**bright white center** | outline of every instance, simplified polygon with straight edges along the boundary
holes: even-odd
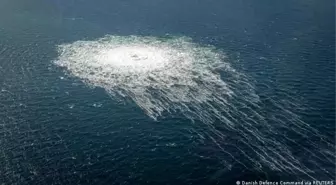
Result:
[[[124,68],[128,68],[128,70],[134,70],[140,72],[147,72],[155,69],[159,69],[165,67],[168,63],[169,53],[164,50],[159,50],[153,47],[134,46],[122,46],[110,49],[104,50],[97,56],[97,61],[102,65],[107,65],[113,67]]]

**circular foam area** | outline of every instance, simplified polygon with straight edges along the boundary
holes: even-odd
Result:
[[[112,93],[130,97],[151,117],[155,119],[164,111],[175,109],[185,110],[184,105],[178,104],[171,105],[172,102],[177,102],[184,103],[188,102],[192,105],[200,106],[200,103],[205,103],[215,97],[219,98],[221,103],[226,102],[225,96],[230,96],[232,92],[229,87],[221,78],[216,69],[222,69],[227,71],[231,71],[230,74],[235,75],[233,70],[229,65],[223,61],[224,55],[213,51],[212,47],[200,47],[193,43],[187,38],[174,38],[164,41],[151,37],[140,37],[132,36],[128,37],[108,36],[104,38],[96,41],[79,41],[72,44],[59,45],[60,58],[56,62],[57,65],[64,66],[74,75],[83,79],[91,85],[103,87],[108,91]],[[199,116],[205,119],[212,119],[209,112],[205,110]],[[153,93],[156,93],[156,99],[153,98]]]

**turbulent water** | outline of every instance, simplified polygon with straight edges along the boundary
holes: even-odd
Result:
[[[213,116],[217,114],[216,118],[224,118],[219,113],[227,109],[227,98],[233,94],[230,85],[220,79],[220,75],[216,70],[223,68],[232,78],[238,78],[237,75],[228,63],[222,62],[223,55],[212,50],[212,48],[198,46],[190,41],[188,38],[174,38],[166,40],[161,40],[151,37],[142,37],[132,36],[128,37],[108,36],[96,41],[79,41],[72,44],[59,45],[59,58],[55,63],[60,66],[66,67],[72,74],[82,79],[86,82],[91,85],[105,88],[107,92],[113,95],[127,96],[131,98],[151,117],[155,119],[165,111],[174,111],[179,110],[185,113],[190,118],[199,118],[205,121],[210,120]]]
[[[209,128],[204,132],[217,146],[223,153],[225,157],[221,159],[225,165],[224,169],[228,170],[236,163],[246,167],[251,166],[256,170],[262,171],[266,167],[272,170],[290,174],[303,174],[308,179],[317,179],[313,172],[317,169],[331,178],[334,174],[322,167],[325,162],[333,164],[335,147],[320,133],[302,120],[293,110],[303,108],[298,101],[288,95],[286,99],[274,99],[270,97],[268,101],[274,106],[275,112],[265,113],[258,96],[255,92],[253,82],[245,75],[236,71],[226,59],[225,54],[212,46],[202,46],[193,42],[190,38],[169,36],[160,38],[136,36],[113,36],[109,35],[100,39],[91,41],[77,41],[72,43],[59,45],[58,50],[59,56],[54,63],[63,68],[71,75],[79,78],[89,86],[103,88],[113,99],[130,98],[150,117],[156,120],[163,114],[172,116],[181,114],[193,121],[199,120]],[[309,157],[309,161],[296,155],[293,146],[300,148],[300,152],[305,153]],[[240,139],[232,144],[232,135]],[[245,158],[245,161],[241,161],[241,157]]]

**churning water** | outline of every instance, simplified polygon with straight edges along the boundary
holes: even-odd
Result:
[[[175,115],[180,114],[193,121],[199,120],[209,128],[207,134],[211,139],[226,156],[223,160],[228,170],[235,162],[244,166],[251,165],[257,170],[261,171],[265,166],[273,170],[288,173],[301,173],[313,179],[312,172],[312,166],[332,176],[330,172],[321,167],[323,162],[332,162],[334,157],[334,146],[324,140],[324,136],[304,122],[292,110],[300,108],[300,104],[290,99],[279,100],[269,99],[277,111],[271,115],[265,115],[258,96],[255,92],[254,85],[247,76],[236,71],[227,61],[224,53],[211,46],[202,46],[193,42],[189,37],[170,37],[162,38],[139,36],[117,36],[109,35],[93,41],[78,41],[68,44],[62,44],[58,46],[58,57],[55,64],[64,68],[69,74],[79,78],[89,86],[103,88],[113,99],[130,98],[150,117],[156,120],[163,114]],[[313,154],[308,162],[294,155],[292,145],[299,146],[301,151]],[[241,140],[236,144],[230,142],[229,132]],[[292,138],[293,134],[296,138],[300,138],[305,141],[301,143]],[[238,156],[243,156],[247,161],[241,162]],[[319,141],[311,140],[312,137],[319,138]],[[225,149],[234,146],[234,150]],[[280,138],[279,133],[286,133]],[[267,120],[270,116],[272,121]]]

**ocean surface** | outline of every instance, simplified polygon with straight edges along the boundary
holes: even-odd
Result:
[[[238,181],[292,181],[335,180],[335,0],[249,0],[172,0],[168,1],[158,0],[0,0],[0,185],[77,184],[137,184],[172,184],[234,184]],[[111,57],[128,53],[136,41],[134,52],[150,53],[143,58],[132,53],[130,66],[136,66],[133,71],[123,67],[125,61],[113,58],[118,63],[97,63],[97,69],[91,63],[102,49],[112,48]],[[178,54],[181,63],[165,68],[174,58]],[[150,66],[145,63],[133,64],[134,56],[138,60],[152,62]],[[229,67],[215,68],[222,63]],[[173,54],[165,55],[168,50]],[[157,55],[157,59],[148,58]]]

